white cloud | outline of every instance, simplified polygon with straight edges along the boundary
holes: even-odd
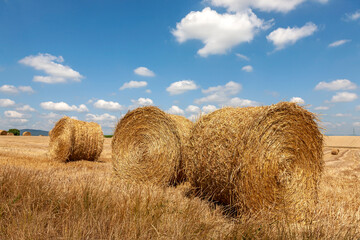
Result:
[[[187,91],[194,90],[195,90],[199,87],[195,84],[195,82],[191,80],[184,80],[176,82],[175,82],[170,85],[166,90],[167,91],[171,94],[169,95],[176,95],[184,93]]]
[[[183,115],[185,114],[184,110],[183,110],[177,106],[173,105],[171,108],[169,108],[167,112],[170,114]]]
[[[117,102],[101,100],[98,100],[92,105],[96,108],[100,109],[104,109],[113,111],[124,110],[125,108]]]
[[[19,125],[29,122],[28,121],[30,120],[26,119],[17,118],[13,118],[8,121],[12,124]]]
[[[20,113],[16,111],[5,111],[4,114],[6,117],[11,118],[24,118],[24,114]]]
[[[53,112],[51,112],[47,114],[41,114],[40,118],[41,116],[41,118],[50,119],[60,119],[61,117],[61,115]]]
[[[119,90],[123,90],[129,88],[138,88],[145,87],[147,86],[147,82],[145,81],[132,81],[124,83],[122,87],[119,88]]]
[[[154,77],[155,75],[155,73],[147,68],[145,67],[139,67],[135,69],[134,72],[135,74],[146,77]]]
[[[357,99],[358,98],[357,94],[348,92],[342,92],[338,93],[334,96],[332,97],[331,102],[351,102]]]
[[[355,21],[359,19],[360,19],[360,9],[355,12],[350,14],[346,14],[346,19],[344,20],[351,21]]]
[[[201,104],[207,102],[212,102],[223,103],[229,100],[229,96],[234,95],[235,95],[241,91],[242,87],[242,85],[238,83],[231,81],[226,84],[227,85],[222,86],[210,87],[208,89],[202,90],[203,93],[208,95],[208,96],[198,99],[197,98],[194,102],[197,104]]]
[[[319,107],[315,107],[314,110],[329,110],[329,107],[327,106],[317,106]]]
[[[200,108],[197,106],[193,105],[189,105],[186,109],[185,111],[191,113],[199,113],[200,112]]]
[[[218,109],[217,108],[217,107],[213,105],[207,105],[202,107],[202,112],[206,113],[210,113]]]
[[[149,98],[140,98],[136,100],[132,100],[130,101],[134,104],[129,108],[132,108],[140,106],[146,106],[153,105],[153,101]]]
[[[15,94],[21,92],[34,93],[34,90],[29,86],[22,86],[16,87],[12,85],[4,85],[0,87],[0,92],[12,94]]]
[[[338,113],[334,115],[336,116],[334,117],[351,117],[352,115],[353,114],[348,114]]]
[[[326,90],[330,91],[345,90],[353,90],[357,88],[357,85],[349,80],[347,79],[340,79],[330,82],[321,82],[316,85],[315,90]]]
[[[86,105],[82,104],[77,107],[78,106],[73,105],[71,106],[64,102],[60,102],[56,103],[51,101],[47,102],[44,102],[40,103],[40,105],[43,109],[48,110],[64,112],[70,111],[83,112],[87,112],[89,111]]]
[[[309,22],[304,25],[304,26],[300,28],[296,27],[292,28],[289,27],[285,29],[286,28],[279,28],[270,33],[267,37],[267,40],[272,42],[275,46],[277,51],[290,45],[294,45],[297,41],[303,38],[310,36],[317,30],[317,26],[313,23]]]
[[[33,112],[36,110],[29,105],[24,105],[24,106],[16,108],[16,110],[20,111],[29,112]]]
[[[50,54],[44,54],[40,53],[34,57],[34,55],[28,56],[20,60],[19,63],[35,68],[37,70],[45,72],[49,76],[34,76],[33,81],[37,82],[50,83],[64,83],[68,81],[74,81],[79,82],[84,77],[80,73],[74,70],[68,66],[63,65],[64,60],[62,56],[57,57]]]
[[[290,102],[295,103],[302,105],[306,104],[305,103],[305,102],[302,98],[298,97],[292,97],[290,100]]]
[[[10,107],[15,105],[15,102],[13,100],[7,99],[0,99],[0,107]]]
[[[307,0],[208,0],[212,5],[226,8],[232,12],[237,12],[245,10],[249,8],[260,9],[258,10],[269,12],[271,11],[287,13],[288,12],[295,9],[297,6],[306,1]],[[327,3],[329,0],[314,0],[321,3]]]
[[[149,89],[148,88],[145,92],[150,94],[152,91]]]
[[[230,106],[239,107],[243,107],[256,106],[261,105],[258,102],[246,99],[243,99],[236,97],[231,99],[226,103],[225,104],[225,105]]]
[[[242,54],[236,53],[235,55],[240,58],[247,61],[250,61],[250,58]]]
[[[332,43],[327,46],[332,47],[337,47],[342,45],[346,43],[352,41],[348,39],[342,39],[344,40],[339,40]]]
[[[172,29],[172,33],[176,38],[179,43],[183,43],[189,40],[194,39],[202,41],[205,46],[196,52],[201,56],[206,57],[212,54],[224,54],[233,47],[242,43],[251,42],[258,31],[262,29],[266,29],[270,27],[269,21],[267,23],[260,19],[250,10],[234,14],[220,14],[208,7],[200,11],[192,11],[178,23],[176,25],[176,29]]]
[[[248,72],[252,72],[253,71],[253,67],[250,65],[246,65],[248,66],[244,66],[242,69],[243,71]]]
[[[115,121],[116,119],[116,117],[107,113],[100,115],[92,114],[88,113],[90,114],[86,114],[86,120],[89,121],[103,122],[104,121]]]
[[[354,122],[353,125],[355,127],[360,127],[360,122]]]

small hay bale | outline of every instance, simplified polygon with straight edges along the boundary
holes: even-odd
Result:
[[[274,217],[283,216],[290,220],[306,220],[311,214],[317,201],[318,184],[324,163],[322,157],[323,136],[319,130],[316,120],[316,116],[294,103],[283,102],[270,106],[242,108],[223,108],[200,118],[193,128],[190,139],[190,144],[186,151],[186,173],[191,184],[198,189],[199,194],[228,206],[233,211],[238,215],[255,213],[265,209],[275,213]]]
[[[86,122],[78,120],[73,119],[68,117],[63,117],[56,123],[54,127],[51,131],[49,147],[49,153],[50,159],[57,161],[66,162],[79,160],[83,160],[96,161],[99,157],[102,151],[103,147],[103,143],[104,139],[102,130],[99,124],[92,122]]]
[[[7,131],[3,130],[0,130],[0,135],[7,135]]]
[[[186,179],[186,175],[184,169],[184,162],[183,162],[186,157],[184,154],[185,153],[185,149],[189,144],[190,133],[192,128],[195,124],[188,119],[182,116],[170,114],[167,115],[175,122],[180,137],[181,147],[181,158],[180,162],[178,175],[177,180],[178,183],[182,182]]]
[[[340,150],[338,149],[332,149],[331,152],[332,155],[338,155]]]
[[[127,181],[139,183],[149,183],[164,186],[176,183],[179,176],[181,156],[181,137],[176,124],[169,115],[158,108],[151,106],[140,107],[127,113],[118,123],[115,130],[112,141],[112,154],[113,166],[116,174],[121,178]]]
[[[22,136],[31,136],[31,133],[27,131],[23,132]]]
[[[14,136],[14,133],[12,132],[8,132],[7,135],[10,136]]]

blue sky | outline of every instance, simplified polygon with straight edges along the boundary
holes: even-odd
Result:
[[[168,112],[194,119],[201,112],[210,112],[223,106],[250,106],[274,104],[280,101],[294,101],[319,114],[327,134],[350,135],[354,131],[360,135],[360,100],[359,96],[360,56],[360,2],[355,0],[157,0],[87,1],[53,0],[0,0],[0,129],[19,128],[51,129],[56,121],[64,115],[87,121],[95,121],[101,124],[105,133],[111,134],[117,121],[129,110],[138,106],[155,105]]]

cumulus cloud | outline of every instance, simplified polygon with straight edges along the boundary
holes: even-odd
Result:
[[[242,54],[236,53],[235,55],[241,59],[248,61],[250,61],[250,58]]]
[[[69,81],[73,81],[80,82],[83,77],[80,73],[74,70],[68,66],[63,65],[64,59],[61,55],[57,57],[50,54],[44,54],[40,53],[34,57],[34,55],[28,56],[20,60],[19,63],[32,67],[37,70],[45,72],[48,76],[34,76],[33,81],[37,82],[50,83],[48,84],[57,83],[64,83]]]
[[[86,114],[86,120],[89,121],[101,122],[108,121],[115,121],[116,119],[116,117],[107,113],[105,113],[101,115],[92,114],[88,113],[90,114]]]
[[[332,97],[331,102],[351,102],[357,99],[358,98],[357,94],[348,92],[340,92],[338,93]]]
[[[145,81],[132,81],[124,83],[122,87],[119,88],[119,90],[123,90],[129,88],[138,88],[145,87],[147,86],[147,82]]]
[[[319,106],[314,108],[316,110],[329,110],[329,107],[327,106]]]
[[[211,4],[215,6],[227,8],[228,11],[235,12],[239,12],[251,8],[257,9],[261,11],[269,12],[273,11],[286,13],[295,9],[299,5],[308,0],[209,0]],[[327,3],[329,0],[314,0],[321,3]]]
[[[344,40],[339,40],[332,43],[327,46],[332,47],[337,47],[342,45],[346,43],[352,41],[348,39],[342,39]]]
[[[154,77],[155,75],[155,73],[147,68],[145,67],[139,67],[135,69],[134,72],[135,74],[146,77]]]
[[[196,104],[200,104],[208,102],[212,102],[223,103],[229,100],[229,96],[235,95],[241,91],[242,87],[242,85],[238,83],[231,81],[229,82],[223,86],[220,85],[215,87],[209,87],[208,89],[202,90],[202,93],[207,94],[207,96],[199,99],[196,99],[195,102]]]
[[[191,80],[183,80],[181,81],[175,82],[170,85],[166,90],[167,91],[171,94],[169,95],[176,95],[184,93],[191,90],[195,90],[199,87],[195,84],[195,82]]]
[[[41,114],[40,116],[41,118],[50,119],[58,119],[62,116],[61,115],[53,112],[51,112],[47,114]]]
[[[92,105],[96,108],[100,109],[104,109],[112,111],[117,111],[126,109],[125,108],[125,107],[121,105],[117,102],[101,100],[98,100]]]
[[[360,19],[360,9],[358,10],[353,13],[346,14],[346,16],[345,20],[350,21],[355,21],[359,19]]]
[[[0,99],[0,107],[10,107],[15,105],[15,102],[13,100],[7,99]]]
[[[302,98],[298,97],[292,97],[290,100],[290,102],[295,103],[302,105],[306,104],[305,103],[305,102]]]
[[[194,105],[189,105],[185,110],[186,112],[193,113],[199,113],[201,111],[199,107]]]
[[[243,71],[248,72],[252,72],[253,71],[253,67],[250,65],[246,65],[248,66],[244,66],[242,69]]]
[[[260,19],[250,10],[234,14],[224,13],[226,14],[220,14],[208,7],[200,11],[193,11],[183,18],[180,22],[176,24],[176,29],[172,29],[172,33],[178,42],[183,43],[189,40],[194,39],[202,41],[205,46],[196,52],[201,56],[206,57],[212,54],[224,54],[233,47],[242,43],[251,42],[258,31],[269,28],[271,24]]]
[[[146,106],[153,105],[153,101],[149,98],[140,98],[136,100],[132,100],[130,101],[134,104],[129,108],[132,108],[140,106]]]
[[[20,92],[33,93],[34,93],[34,90],[29,86],[22,86],[16,87],[12,85],[4,85],[0,87],[0,92],[4,93],[15,94]]]
[[[326,90],[330,91],[345,90],[353,90],[357,88],[357,85],[349,80],[347,79],[340,79],[329,82],[321,82],[316,85],[315,90]]]
[[[16,110],[26,112],[33,112],[36,110],[29,105],[24,105],[21,107],[16,108]]]
[[[285,29],[286,28],[279,28],[270,33],[267,37],[267,40],[272,42],[275,46],[276,50],[280,50],[290,45],[294,44],[299,40],[306,37],[313,35],[314,32],[318,29],[316,25],[313,23],[309,22],[304,25],[304,26],[300,28],[296,27],[291,28],[289,27]]]
[[[170,108],[169,108],[167,112],[171,114],[179,115],[183,115],[185,114],[184,110],[183,110],[177,106],[174,105]]]
[[[44,102],[40,103],[40,105],[43,109],[47,110],[63,112],[73,111],[80,112],[87,112],[89,111],[86,105],[82,104],[78,106],[73,105],[71,106],[64,102],[59,102],[57,103],[50,101],[46,102]]]
[[[11,118],[24,118],[24,114],[20,113],[16,111],[5,111],[4,114],[6,117]]]
[[[217,110],[217,107],[213,105],[207,105],[202,107],[202,112],[207,113],[205,114],[210,113],[214,111]]]
[[[237,97],[233,98],[232,98],[227,102],[224,104],[228,106],[239,107],[243,107],[256,106],[261,105],[258,102],[247,99],[243,99]]]

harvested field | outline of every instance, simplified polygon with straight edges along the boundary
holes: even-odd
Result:
[[[331,155],[332,147],[324,147],[325,166],[319,189],[319,200],[313,222],[307,225],[299,224],[289,224],[284,221],[268,222],[265,212],[250,218],[244,216],[239,220],[224,214],[221,207],[195,197],[187,196],[188,188],[185,184],[178,187],[161,188],[154,186],[140,186],[125,184],[114,178],[111,160],[111,139],[105,139],[103,152],[97,162],[82,161],[65,163],[52,161],[47,157],[49,137],[8,136],[0,138],[0,219],[0,239],[360,239],[360,149],[349,148],[336,137],[329,137],[328,142],[344,146],[337,155]],[[360,137],[349,137],[355,141],[360,141]],[[352,141],[342,137],[343,141]]]

